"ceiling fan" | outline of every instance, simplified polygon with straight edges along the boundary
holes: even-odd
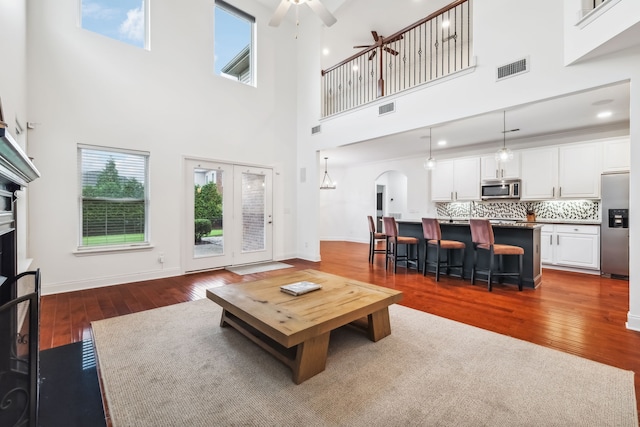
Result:
[[[364,45],[354,46],[354,48],[367,48],[378,47],[391,54],[397,56],[399,52],[387,46],[383,45],[394,42],[403,38],[402,35],[390,38],[385,38],[381,36],[375,31],[371,31],[375,43],[371,45]],[[377,49],[374,49],[369,56],[369,60],[373,59],[377,53]]]
[[[314,13],[320,17],[324,24],[328,27],[334,24],[337,20],[319,0],[281,0],[274,14],[269,22],[269,25],[275,27],[279,26],[291,5],[292,4],[299,5],[305,2]]]

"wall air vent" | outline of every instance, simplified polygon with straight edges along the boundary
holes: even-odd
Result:
[[[505,65],[501,66],[497,68],[496,79],[497,81],[517,75],[523,73],[528,72],[530,68],[529,56]]]
[[[321,132],[321,125],[317,125],[317,126],[311,128],[311,134],[313,135],[317,134]]]
[[[395,103],[393,102],[379,106],[379,115],[382,115],[394,112],[395,110]]]

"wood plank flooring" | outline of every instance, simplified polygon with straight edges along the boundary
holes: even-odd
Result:
[[[635,372],[636,395],[640,397],[640,333],[626,329],[625,325],[628,308],[628,281],[602,278],[598,276],[544,269],[541,287],[537,289],[526,289],[521,293],[513,285],[494,285],[493,292],[489,293],[483,281],[471,287],[470,280],[443,277],[436,283],[433,274],[423,277],[420,273],[399,267],[397,275],[384,269],[383,255],[377,255],[373,265],[368,264],[368,244],[341,242],[321,242],[322,261],[317,263],[294,259],[285,261],[298,269],[312,268],[399,290],[405,294],[400,304],[447,318]],[[192,300],[203,299],[207,288],[282,274],[284,270],[240,276],[225,270],[220,270],[176,277],[47,296],[42,297],[41,314],[41,350],[91,338],[90,322]]]

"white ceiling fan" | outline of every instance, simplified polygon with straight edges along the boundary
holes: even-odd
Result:
[[[270,26],[276,27],[280,25],[292,3],[293,4],[298,5],[305,3],[309,6],[316,15],[318,15],[327,27],[331,26],[337,21],[336,19],[319,0],[281,0],[281,1],[276,10],[269,23]]]

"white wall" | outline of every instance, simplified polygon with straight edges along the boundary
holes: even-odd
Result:
[[[274,167],[274,258],[295,257],[295,189],[296,165],[295,127],[296,59],[292,25],[286,22],[278,29],[266,26],[273,11],[252,0],[237,0],[232,3],[257,18],[257,88],[213,75],[213,2],[161,2],[151,3],[151,51],[142,50],[78,28],[77,23],[78,0],[34,0],[29,2],[29,120],[40,124],[30,132],[31,152],[43,176],[31,186],[31,247],[35,262],[43,271],[43,289],[45,293],[174,275],[182,272],[181,246],[188,242],[181,225],[185,215],[182,160],[186,156]],[[86,256],[74,255],[78,240],[78,196],[76,148],[79,143],[150,151],[150,210],[151,250]],[[158,263],[158,252],[164,252],[165,264]]]
[[[368,242],[368,226],[366,218],[369,214],[375,217],[376,211],[376,182],[380,183],[381,175],[391,172],[387,180],[386,203],[386,213],[401,213],[403,218],[419,219],[424,216],[435,215],[435,210],[428,204],[427,171],[422,167],[423,159],[405,159],[386,162],[366,164],[345,168],[330,168],[330,176],[339,183],[337,189],[332,191],[320,191],[319,220],[319,232],[321,240],[342,240],[360,242]],[[394,202],[388,203],[393,196]]]
[[[27,28],[26,23],[26,0],[0,0],[0,50],[5,60],[3,65],[0,69],[0,99],[2,103],[4,120],[8,125],[9,132],[23,149],[30,154],[26,137],[27,105],[26,58],[27,58],[26,41]],[[29,253],[27,245],[28,235],[28,219],[27,214],[29,189],[24,189],[16,203],[17,255],[19,272],[26,270],[30,264]],[[16,130],[16,119],[25,131],[20,136]]]

